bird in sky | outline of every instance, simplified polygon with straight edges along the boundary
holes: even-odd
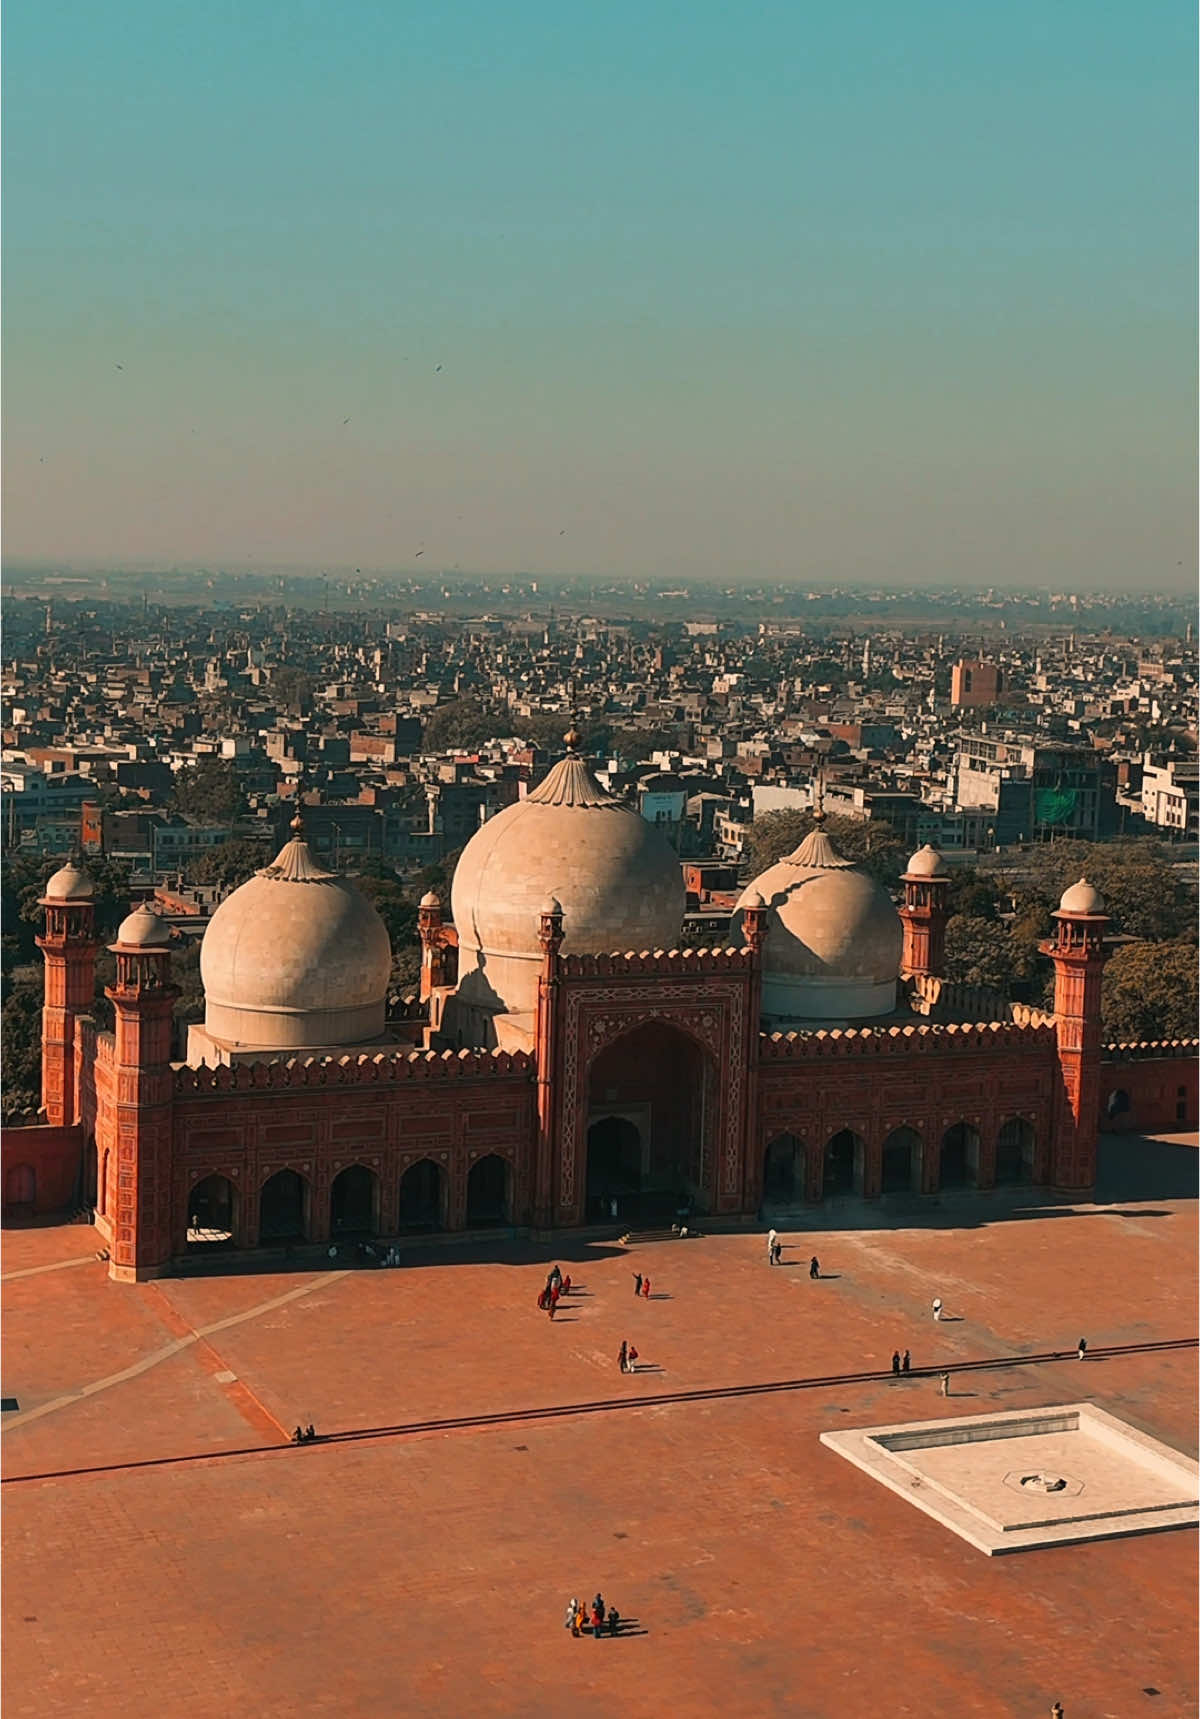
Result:
[[[420,550],[416,552],[414,559],[415,558],[419,558],[424,555],[424,550]]]
[[[343,427],[349,424],[350,420],[349,416],[342,421]]]
[[[435,368],[435,372],[441,372],[443,369],[443,365],[439,364]]]
[[[124,370],[124,365],[120,363],[116,363],[114,367],[118,370]]]

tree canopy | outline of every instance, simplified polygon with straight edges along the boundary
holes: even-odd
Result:
[[[1102,994],[1103,1026],[1108,1042],[1130,1042],[1196,1037],[1198,992],[1196,948],[1191,942],[1177,941],[1163,943],[1137,942],[1115,950],[1105,969]]]
[[[172,809],[182,815],[204,823],[217,824],[229,823],[245,810],[245,798],[233,763],[226,759],[210,756],[198,759],[196,763],[176,773],[170,802]]]
[[[823,826],[835,846],[846,858],[854,861],[885,885],[895,885],[907,861],[904,844],[891,825],[873,820],[860,820],[833,815],[826,818]],[[782,810],[763,814],[754,820],[748,839],[751,865],[756,875],[793,852],[816,825],[813,813],[806,811]]]
[[[266,846],[258,841],[235,839],[212,848],[197,857],[188,867],[190,879],[197,883],[217,885],[231,889],[246,881],[257,871],[269,863],[271,856]]]

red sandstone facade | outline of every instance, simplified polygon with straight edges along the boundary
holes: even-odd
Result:
[[[415,1050],[207,1069],[170,1063],[172,991],[166,950],[116,946],[115,1032],[99,1033],[89,1015],[95,967],[90,903],[48,904],[42,946],[47,965],[42,1126],[5,1132],[5,1211],[39,1211],[74,1200],[92,1207],[119,1280],[151,1278],[185,1255],[214,1209],[227,1245],[248,1249],[282,1239],[323,1244],[350,1233],[391,1237],[410,1227],[463,1231],[491,1222],[555,1230],[612,1214],[596,1168],[637,1150],[651,1173],[673,1180],[696,1211],[729,1218],[833,1198],[932,1197],[947,1187],[1025,1182],[1080,1193],[1093,1185],[1097,1127],[1184,1128],[1196,1123],[1196,1046],[1102,1047],[1098,997],[1107,921],[1100,914],[1057,914],[1055,1015],[1014,1009],[1013,1018],[973,1024],[928,1020],[769,1036],[759,1030],[764,915],[747,910],[744,949],[564,957],[561,915],[547,909],[538,925],[542,957],[533,1053]],[[935,981],[945,894],[936,880],[905,878],[905,972]],[[423,908],[421,930],[430,982],[453,960],[452,930]]]

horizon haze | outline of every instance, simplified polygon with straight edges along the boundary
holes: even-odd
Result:
[[[101,10],[71,1],[8,14],[5,69],[5,561],[103,566],[353,569],[462,575],[1194,591],[1196,574],[1194,15],[1161,0],[1132,14],[1018,0],[1003,12],[921,0],[902,10],[867,0],[845,6],[633,7],[577,15],[530,0],[504,13],[472,0],[421,11],[368,0],[169,12],[140,0]]]

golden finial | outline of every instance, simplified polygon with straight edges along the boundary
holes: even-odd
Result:
[[[298,810],[290,823],[290,828],[293,833],[293,837],[298,840],[302,838],[304,828],[303,819],[301,814]]]
[[[577,731],[574,724],[572,724],[563,738],[569,753],[573,754],[576,753],[581,741],[581,736]]]

